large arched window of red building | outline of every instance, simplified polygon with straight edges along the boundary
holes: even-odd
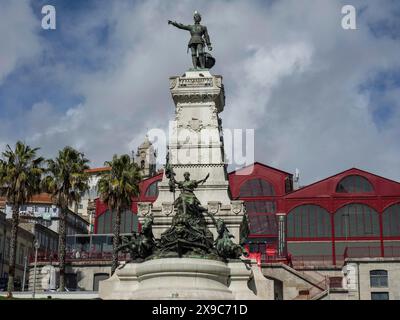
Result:
[[[399,237],[400,235],[400,203],[399,203],[392,205],[385,209],[382,216],[383,230],[383,236],[386,237]]]
[[[277,226],[275,214],[276,212],[276,203],[273,197],[275,193],[274,189],[271,183],[263,179],[255,178],[244,182],[240,187],[240,198],[244,200],[246,211],[249,219],[250,235],[275,235],[277,232]]]
[[[377,212],[372,208],[365,204],[356,203],[352,203],[342,207],[334,214],[335,236],[337,238],[372,237],[379,237],[380,235],[379,217]]]
[[[250,246],[251,251],[265,252],[267,247],[276,247],[277,236],[278,232],[277,228],[276,211],[275,191],[273,185],[267,180],[260,178],[254,178],[246,181],[240,186],[239,195],[240,199],[243,200],[246,208],[250,232],[247,242]]]
[[[289,239],[314,239],[314,240],[323,238],[327,239],[331,239],[331,220],[330,215],[327,210],[321,207],[316,205],[309,204],[299,206],[290,211],[287,217],[287,235]]]
[[[287,248],[289,253],[300,260],[320,261],[323,260],[332,261],[332,245],[331,238],[332,234],[331,217],[329,212],[320,206],[312,204],[304,204],[296,207],[289,212],[287,216]]]
[[[263,179],[257,178],[254,179],[248,180],[244,183],[242,185],[241,184],[239,197],[241,198],[246,197],[255,197],[272,196],[276,195],[273,187],[272,184],[267,181]]]
[[[374,189],[372,185],[366,178],[359,175],[349,175],[341,180],[337,185],[336,190],[336,192],[341,193],[369,193],[374,192]]]
[[[133,232],[138,232],[138,220],[137,215],[130,210],[127,210],[121,213],[121,227],[120,232],[129,234]],[[110,210],[107,210],[97,218],[97,234],[108,234],[113,233],[114,226],[115,220],[115,215],[111,214]]]
[[[156,198],[158,195],[158,182],[161,180],[158,180],[150,184],[145,193],[145,197],[150,198]]]
[[[383,231],[384,247],[384,253],[386,257],[396,257],[400,256],[400,243],[399,239],[400,235],[400,203],[396,203],[388,207],[383,211],[382,218]]]
[[[354,257],[361,256],[381,256],[380,224],[378,211],[367,205],[359,203],[351,203],[340,208],[335,212],[334,217],[335,239],[335,245],[336,259],[338,261],[347,255]]]
[[[252,235],[275,235],[277,232],[277,226],[275,214],[276,212],[276,206],[275,201],[256,200],[252,201],[247,199],[245,202],[246,210],[248,217],[249,221],[250,233]]]

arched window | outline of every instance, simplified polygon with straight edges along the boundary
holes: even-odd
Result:
[[[156,181],[151,184],[150,185],[147,189],[145,193],[145,196],[148,197],[157,197],[158,195],[158,182],[160,181]]]
[[[379,223],[379,219],[378,215],[376,211],[370,207],[364,204],[357,204],[353,203],[345,206],[341,208],[336,212],[334,216],[335,232],[335,237],[362,237],[379,236],[380,232]]]
[[[249,197],[270,196],[274,196],[275,194],[273,186],[268,181],[261,179],[255,178],[257,179],[252,179],[245,182],[240,188],[240,192],[239,196],[242,197]]]
[[[127,210],[121,214],[121,233],[126,233],[130,234],[133,232],[137,232],[138,230],[138,219],[136,214],[129,210]]]
[[[331,237],[331,220],[330,215],[327,210],[319,206],[309,204],[311,205],[302,205],[295,208],[289,212],[287,219],[287,233],[289,238],[327,238]]]
[[[103,232],[106,233],[112,233],[112,222],[111,218],[112,218],[111,214],[109,210],[107,210],[104,214],[103,212],[104,219]]]
[[[351,175],[342,179],[338,184],[336,188],[336,192],[341,193],[364,193],[373,192],[374,190],[372,184],[365,178],[361,176],[357,175]]]
[[[370,273],[370,286],[373,287],[388,287],[388,272],[385,270],[371,270]]]
[[[103,214],[97,217],[97,233],[102,234],[104,233],[104,214]]]
[[[112,213],[108,210],[101,215],[97,218],[97,234],[110,234],[114,232],[115,214],[110,214]],[[130,233],[138,231],[138,218],[136,214],[129,210],[127,210],[121,213],[121,222],[120,233]]]
[[[383,213],[382,219],[383,225],[383,235],[386,236],[400,236],[400,204],[396,204],[387,208]]]
[[[246,211],[248,215],[250,234],[257,234],[272,235],[277,233],[277,225],[275,213],[276,211],[276,205],[274,201],[255,200],[257,201],[245,201]]]

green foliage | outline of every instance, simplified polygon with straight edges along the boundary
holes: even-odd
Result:
[[[88,183],[89,177],[85,170],[89,168],[88,164],[89,160],[84,157],[84,154],[68,146],[58,152],[58,156],[54,159],[47,160],[47,166],[46,175],[42,182],[42,189],[50,194],[54,203],[61,209],[60,216],[59,231],[59,257],[60,279],[60,291],[65,291],[65,264],[66,242],[66,213],[69,205],[71,205],[75,202],[79,202],[83,193],[89,189]]]
[[[18,141],[15,146],[14,151],[8,144],[0,159],[0,195],[5,196],[7,204],[12,207],[12,220],[10,245],[9,254],[9,262],[8,297],[12,297],[12,292],[14,288],[14,283],[17,239],[20,207],[24,204],[30,201],[32,196],[40,191],[40,187],[43,170],[42,165],[44,159],[36,155],[38,148],[32,148],[22,142]]]
[[[42,182],[42,189],[47,192],[50,193],[54,203],[64,210],[70,205],[75,202],[79,202],[83,193],[89,189],[88,182],[89,177],[85,170],[89,168],[88,164],[89,160],[84,157],[84,154],[68,146],[58,152],[58,156],[54,159],[47,160],[47,166],[46,175]]]
[[[120,210],[129,209],[131,205],[132,197],[139,195],[139,183],[141,179],[140,170],[136,163],[134,163],[128,155],[122,155],[119,157],[114,154],[112,161],[105,162],[105,165],[111,167],[110,172],[104,173],[99,180],[97,186],[101,199],[111,210],[119,209]]]
[[[5,196],[8,205],[19,208],[19,206],[28,202],[34,194],[40,192],[40,184],[43,171],[42,165],[44,161],[43,157],[38,157],[36,154],[39,148],[32,148],[22,142],[18,141],[15,146],[14,150],[7,144],[6,149],[2,154],[0,161],[0,195]]]
[[[115,215],[114,223],[113,252],[111,274],[114,273],[118,265],[118,249],[120,242],[119,235],[120,237],[121,212],[130,208],[133,197],[139,194],[139,183],[141,179],[139,168],[131,159],[129,155],[122,155],[119,157],[114,154],[112,161],[106,161],[104,165],[112,167],[110,171],[102,175],[98,182],[97,188],[102,200]]]

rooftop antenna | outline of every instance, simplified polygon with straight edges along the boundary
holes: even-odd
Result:
[[[295,170],[294,179],[294,184],[295,182],[294,189],[296,190],[300,188],[299,182],[300,178],[300,171],[297,167]]]

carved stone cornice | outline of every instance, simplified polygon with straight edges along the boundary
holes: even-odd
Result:
[[[213,102],[217,108],[218,112],[222,112],[224,107],[225,101],[224,87],[222,83],[222,77],[218,76],[206,77],[180,77],[170,77],[170,88],[173,99],[176,105],[180,103],[192,104],[201,103],[208,103]]]

